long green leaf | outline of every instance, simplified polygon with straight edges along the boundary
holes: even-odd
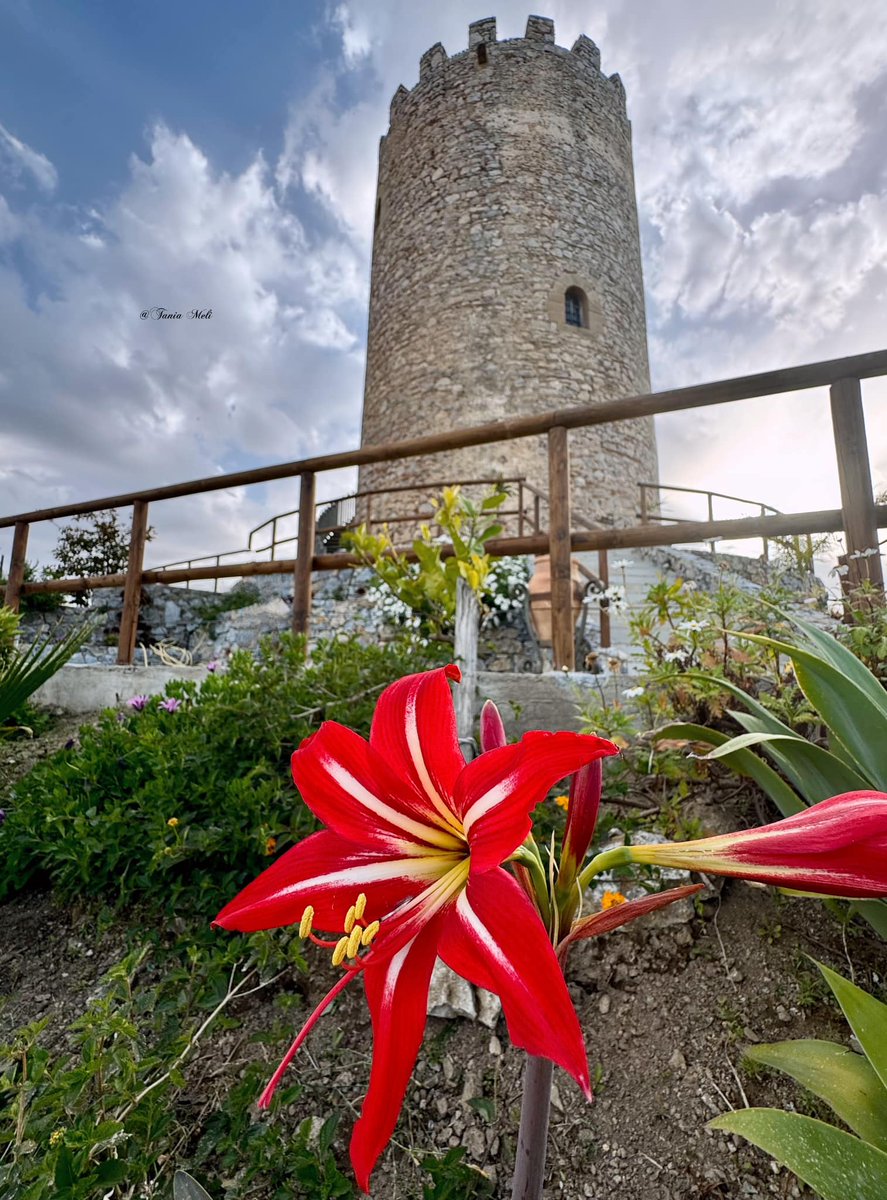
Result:
[[[89,637],[91,629],[88,625],[72,632],[58,644],[54,642],[51,634],[33,644],[26,651],[16,652],[0,673],[0,725],[16,712],[35,691],[54,674],[76,653]]]
[[[855,654],[834,637],[811,623],[786,613],[779,613],[799,629],[823,658],[859,687],[882,712],[887,721],[887,691],[876,677]]]
[[[862,1056],[837,1043],[811,1039],[752,1045],[746,1052],[747,1058],[784,1072],[829,1104],[839,1118],[861,1138],[882,1150],[887,1151],[887,1092],[873,1068]]]
[[[886,942],[887,940],[887,902],[880,900],[866,900],[864,901],[855,901],[852,906],[852,911],[862,916]]]
[[[775,1110],[751,1108],[722,1115],[710,1122],[709,1127],[740,1135],[783,1163],[825,1200],[884,1200],[887,1195],[887,1154],[851,1134],[809,1117]]]
[[[860,1043],[871,1065],[883,1084],[887,1089],[887,1006],[843,977],[821,963],[816,963],[837,999],[847,1020]]]
[[[175,1172],[173,1183],[173,1194],[174,1200],[212,1200],[208,1192],[186,1171],[180,1169]]]
[[[735,750],[724,758],[724,762],[739,774],[752,778],[766,793],[785,817],[804,811],[807,807],[793,789],[760,757],[748,749]],[[673,723],[654,732],[654,737],[671,738],[684,738],[719,746],[730,740],[725,734],[694,723]]]
[[[869,784],[877,789],[887,787],[887,764],[884,747],[887,722],[883,712],[860,687],[838,669],[812,651],[760,635],[742,634],[743,638],[775,649],[791,658],[798,685],[830,730],[855,757]]]
[[[763,747],[778,768],[784,773],[810,804],[847,792],[867,789],[866,781],[830,751],[796,735],[791,736],[766,733],[763,722],[755,716],[730,710],[730,715],[750,733],[763,734],[769,739]],[[774,738],[785,738],[785,744],[775,745]]]

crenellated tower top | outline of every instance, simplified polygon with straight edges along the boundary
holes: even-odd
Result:
[[[614,99],[624,113],[625,107],[625,92],[619,75],[603,76],[600,70],[600,51],[593,41],[584,34],[577,39],[569,50],[556,44],[554,20],[532,14],[528,18],[524,37],[498,41],[496,17],[491,17],[472,22],[468,28],[468,49],[450,56],[441,42],[436,43],[421,56],[419,67],[419,82],[412,90],[400,85],[392,98],[390,116],[392,122],[406,99],[421,89],[436,82],[441,82],[448,67],[473,55],[479,65],[494,67],[498,56],[529,48],[540,49],[566,58],[597,74],[611,85]]]

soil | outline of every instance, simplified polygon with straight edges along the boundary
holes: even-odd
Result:
[[[884,946],[863,924],[845,930],[818,901],[785,898],[730,880],[705,902],[703,915],[668,916],[671,910],[575,948],[568,969],[569,987],[585,1031],[596,1096],[590,1107],[567,1075],[555,1071],[545,1196],[582,1200],[692,1200],[738,1198],[812,1200],[814,1194],[747,1142],[705,1129],[713,1115],[746,1105],[796,1108],[832,1119],[786,1077],[743,1070],[743,1048],[751,1043],[811,1036],[848,1042],[848,1029],[807,955],[824,962],[869,988],[883,986]],[[523,1056],[511,1048],[503,1018],[491,1029],[469,1021],[431,1019],[394,1138],[373,1176],[373,1197],[415,1200],[429,1177],[417,1165],[425,1154],[463,1145],[467,1160],[494,1180],[494,1197],[508,1198],[520,1104]],[[57,1038],[85,1006],[104,972],[122,957],[126,934],[119,928],[95,937],[87,914],[61,909],[47,893],[27,893],[1,907],[0,1039],[25,1022],[46,1015]],[[297,1123],[338,1110],[342,1118],[337,1149],[345,1163],[347,1140],[368,1076],[373,1042],[361,989],[347,989],[309,1038],[290,1073],[305,1089],[297,1103],[280,1118]],[[186,1071],[197,1093],[207,1078],[223,1087],[243,1070],[245,1054],[266,1057],[269,1075],[277,1064],[275,1048],[248,1043],[248,1034],[274,1025],[281,1012],[270,1004],[279,984],[231,1007],[241,1026],[208,1039]],[[706,792],[693,810],[707,825],[735,824],[754,811],[751,796]],[[80,718],[29,742],[30,758],[1,749],[9,775],[66,742]],[[306,1005],[318,1002],[334,980],[328,962],[320,955],[307,979]]]

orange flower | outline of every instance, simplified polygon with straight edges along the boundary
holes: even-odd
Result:
[[[618,891],[606,891],[602,897],[601,906],[604,911],[616,906],[626,903],[626,897]]]
[[[569,797],[566,795],[561,795],[554,798],[554,803],[560,807],[565,810],[568,808],[569,802]]]
[[[265,848],[265,852],[266,856],[271,856],[276,850],[277,844],[277,840],[274,836],[269,836],[266,841]]]

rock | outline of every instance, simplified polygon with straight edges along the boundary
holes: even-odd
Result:
[[[679,1048],[676,1048],[668,1060],[668,1065],[671,1069],[684,1073],[687,1069],[687,1063],[685,1057]]]
[[[470,984],[452,971],[439,959],[435,963],[430,982],[427,1006],[427,1015],[447,1019],[460,1017],[476,1020],[478,1013],[474,990]]]

